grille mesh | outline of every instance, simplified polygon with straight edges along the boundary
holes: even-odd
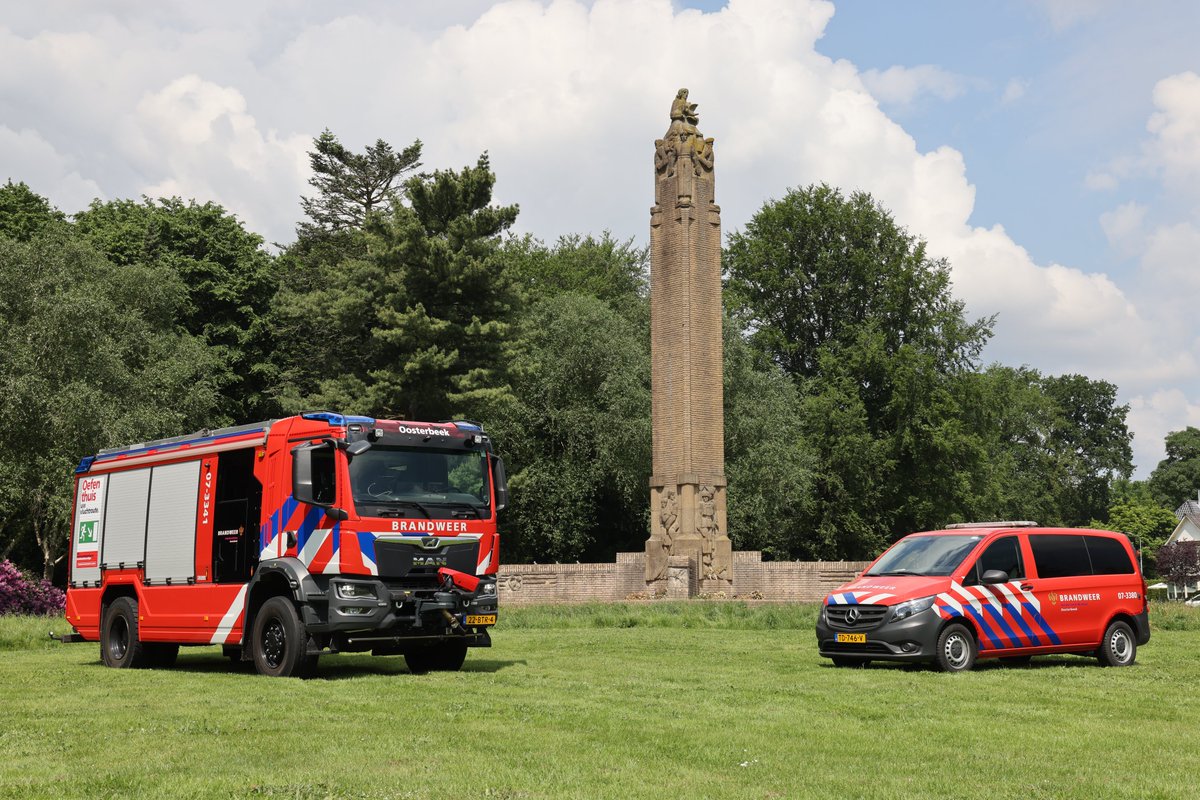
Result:
[[[839,630],[868,630],[879,626],[886,617],[889,607],[880,605],[831,605],[826,607],[826,618],[830,627]],[[857,616],[853,621],[849,618],[853,616]]]

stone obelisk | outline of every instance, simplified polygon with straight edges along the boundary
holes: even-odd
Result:
[[[720,209],[714,202],[713,140],[700,134],[695,104],[688,102],[688,90],[680,89],[672,105],[669,130],[655,145],[655,204],[651,210],[651,290],[652,418],[651,534],[646,545],[646,581],[652,589],[666,588],[670,556],[687,556],[700,592],[731,591],[733,575],[731,544],[727,533],[723,438],[723,388]]]

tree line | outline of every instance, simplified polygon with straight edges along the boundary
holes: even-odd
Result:
[[[0,555],[53,576],[68,544],[72,470],[81,457],[110,446],[318,409],[423,420],[481,419],[507,462],[514,501],[502,528],[508,562],[603,560],[622,550],[640,550],[647,534],[650,459],[648,251],[606,233],[563,236],[552,243],[510,232],[520,209],[492,203],[495,178],[486,155],[460,169],[422,170],[420,140],[400,150],[381,140],[355,153],[326,130],[312,143],[312,194],[302,198],[295,239],[276,251],[215,203],[175,198],[106,201],[68,217],[23,182],[0,186]],[[736,546],[776,559],[867,559],[904,533],[969,519],[1034,519],[1044,524],[1114,526],[1152,545],[1170,533],[1173,508],[1200,487],[1200,431],[1191,429],[1168,436],[1168,456],[1147,482],[1131,482],[1131,436],[1114,384],[980,361],[995,320],[970,318],[952,292],[949,263],[935,257],[868,194],[813,184],[766,203],[725,246],[724,383],[729,532]]]

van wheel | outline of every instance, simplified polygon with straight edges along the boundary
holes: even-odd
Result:
[[[448,641],[406,652],[405,657],[406,664],[412,674],[424,674],[431,671],[459,671],[465,660],[467,649],[466,642]]]
[[[834,656],[830,658],[835,667],[865,667],[870,663],[870,659],[850,656]]]
[[[255,617],[251,642],[253,660],[258,673],[272,677],[301,677],[311,674],[316,664],[316,657],[306,657],[307,632],[292,603],[287,597],[277,596],[269,599],[263,604]]]
[[[103,618],[100,639],[102,660],[105,665],[115,668],[143,668],[149,663],[144,644],[138,639],[138,603],[136,599],[125,597],[119,597],[106,608]]]
[[[975,661],[977,653],[976,643],[972,634],[966,627],[960,624],[951,624],[944,629],[938,637],[935,662],[940,671],[951,672],[959,672],[971,669]]]
[[[1097,653],[1099,663],[1103,666],[1129,666],[1135,661],[1137,645],[1131,627],[1126,623],[1117,619],[1109,625]]]

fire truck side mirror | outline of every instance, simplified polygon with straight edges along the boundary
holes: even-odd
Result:
[[[502,459],[492,456],[493,470],[493,476],[495,487],[495,510],[498,512],[503,511],[507,506],[509,502],[509,493],[504,465]]]
[[[319,445],[302,445],[292,449],[292,495],[298,502],[325,507],[333,506],[336,500],[335,489],[335,470],[334,449],[329,445],[324,443]]]

